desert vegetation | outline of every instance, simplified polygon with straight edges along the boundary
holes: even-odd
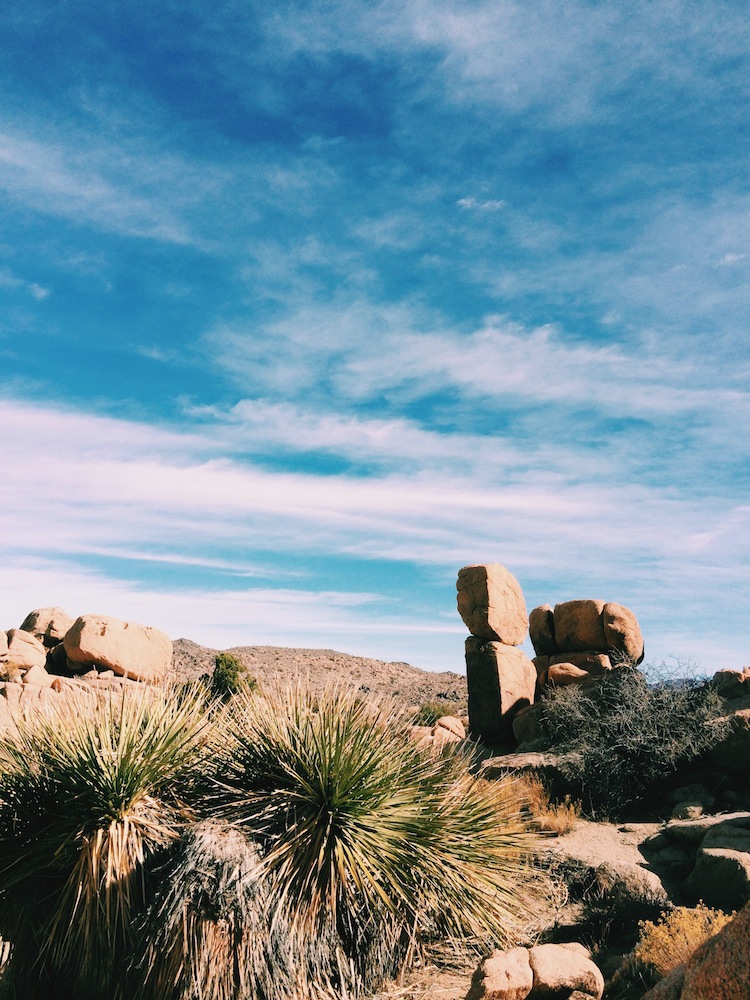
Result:
[[[214,1000],[364,995],[413,962],[428,941],[451,935],[504,946],[521,940],[546,885],[534,861],[535,844],[514,782],[490,783],[473,778],[463,749],[422,747],[409,736],[408,722],[395,708],[337,688],[314,695],[300,686],[258,694],[243,686],[225,702],[207,697],[204,684],[176,694],[152,689],[124,690],[94,703],[31,713],[0,737],[0,937],[12,945],[0,988],[7,998],[125,997]]]
[[[561,770],[581,786],[583,809],[592,818],[623,819],[637,807],[646,806],[676,772],[698,760],[721,736],[722,699],[710,685],[685,678],[678,680],[671,678],[652,685],[635,665],[624,664],[600,677],[595,685],[548,688],[541,703],[539,745],[560,754]]]

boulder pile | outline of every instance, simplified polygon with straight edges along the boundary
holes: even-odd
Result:
[[[516,713],[533,702],[536,683],[536,668],[520,647],[528,634],[528,620],[524,598],[520,585],[514,576],[500,564],[464,566],[459,572],[457,583],[457,599],[458,611],[471,634],[465,645],[468,691],[468,703],[470,734],[472,738],[491,744],[513,742],[512,722]]]
[[[32,611],[19,627],[0,632],[0,726],[6,725],[11,712],[67,694],[93,693],[132,681],[154,683],[164,680],[172,660],[172,641],[158,629],[107,616],[88,614],[74,619],[57,606]]]
[[[635,614],[621,604],[596,600],[573,600],[557,604],[554,608],[546,604],[535,608],[528,617],[522,589],[517,579],[501,564],[468,565],[459,570],[457,582],[457,610],[471,634],[465,645],[467,671],[470,736],[487,744],[511,744],[533,739],[536,710],[529,711],[539,691],[549,684],[564,685],[586,682],[622,664],[642,662],[644,655],[643,637]],[[532,662],[520,648],[529,633],[536,656]]]
[[[620,604],[598,600],[572,600],[555,605],[554,609],[547,604],[534,608],[529,617],[530,638],[536,654],[534,661],[541,687],[547,684],[564,685],[583,682],[625,662],[639,664],[644,658],[644,644],[640,626],[632,611]]]

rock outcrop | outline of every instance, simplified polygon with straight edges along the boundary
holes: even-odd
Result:
[[[64,645],[68,660],[81,666],[81,670],[93,665],[110,669],[116,674],[133,680],[155,683],[165,678],[172,659],[172,641],[158,629],[106,616],[89,614],[80,616],[65,636]]]

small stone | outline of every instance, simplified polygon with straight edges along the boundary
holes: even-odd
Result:
[[[46,671],[44,667],[37,664],[27,670],[23,678],[23,685],[36,685],[42,687],[50,687],[53,683],[53,677]]]
[[[547,673],[547,683],[556,686],[567,686],[573,684],[577,684],[589,679],[591,675],[587,671],[583,670],[569,662],[564,662],[551,665]]]
[[[528,949],[519,947],[503,951],[495,950],[483,961],[474,975],[472,987],[467,995],[466,1000],[527,1000],[532,990],[534,983]]]

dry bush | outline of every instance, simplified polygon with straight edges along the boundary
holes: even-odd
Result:
[[[701,903],[694,908],[677,907],[655,922],[645,920],[639,924],[640,932],[639,940],[634,949],[626,958],[610,985],[609,995],[615,997],[641,996],[643,992],[656,984],[689,959],[698,947],[721,930],[735,915],[712,909]]]
[[[550,802],[550,793],[542,780],[538,776],[524,775],[516,779],[518,795],[529,813],[532,826],[538,831],[553,834],[558,836],[572,831],[576,825],[581,813],[580,803],[572,801],[568,794],[561,803]]]

